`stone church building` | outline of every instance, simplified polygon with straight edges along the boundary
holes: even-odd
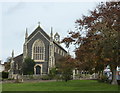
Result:
[[[10,69],[9,75],[12,79],[16,74],[21,73],[22,63],[23,63],[25,58],[28,57],[29,57],[35,61],[34,72],[35,75],[39,75],[48,74],[50,69],[54,67],[55,67],[56,64],[61,57],[62,59],[62,57],[67,55],[67,51],[60,45],[60,36],[57,32],[53,37],[53,32],[51,27],[51,30],[50,37],[40,26],[39,24],[38,26],[28,37],[28,33],[26,28],[25,41],[23,47],[23,54],[17,55],[19,56],[14,57],[14,52],[12,52],[12,57]]]

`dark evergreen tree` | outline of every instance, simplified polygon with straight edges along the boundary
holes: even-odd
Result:
[[[30,58],[26,58],[23,63],[23,74],[26,75],[30,75],[34,74],[34,67],[35,63],[34,60],[33,60]]]

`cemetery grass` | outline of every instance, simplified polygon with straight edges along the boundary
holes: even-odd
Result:
[[[119,87],[118,89],[118,85],[112,85],[104,83],[99,83],[98,81],[94,80],[71,80],[67,82],[61,81],[45,82],[40,82],[34,83],[36,82],[32,83],[34,82],[24,83],[3,83],[2,86],[2,91],[118,91]]]

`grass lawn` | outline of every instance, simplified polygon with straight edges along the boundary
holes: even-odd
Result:
[[[66,82],[62,81],[50,82],[46,82],[30,83],[4,83],[2,87],[3,91],[118,91],[118,87],[117,85],[113,85],[102,83],[98,83],[97,81],[93,80],[73,80]]]

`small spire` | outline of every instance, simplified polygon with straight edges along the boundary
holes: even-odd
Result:
[[[29,37],[28,36],[28,29],[26,27],[26,31],[25,38]]]
[[[51,26],[51,39],[53,36],[53,28]]]
[[[40,22],[38,22],[38,26],[40,26]]]
[[[14,58],[14,50],[12,50],[12,58]]]

